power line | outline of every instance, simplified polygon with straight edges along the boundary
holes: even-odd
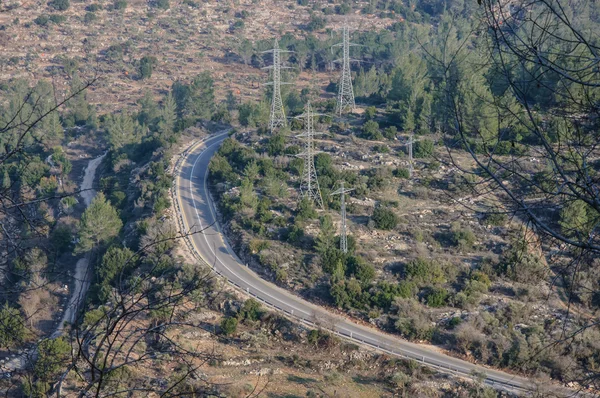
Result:
[[[323,208],[323,202],[318,182],[317,174],[314,162],[314,156],[321,151],[315,150],[314,140],[314,136],[321,133],[314,132],[314,116],[319,114],[314,114],[309,100],[305,106],[305,112],[301,115],[297,116],[298,119],[305,119],[305,132],[295,136],[304,140],[304,151],[296,156],[304,158],[304,168],[301,181],[300,189],[301,197],[306,198],[314,202],[317,207]]]
[[[345,194],[354,190],[353,188],[349,189],[344,188],[344,181],[340,181],[340,188],[329,195],[340,195],[341,203],[341,217],[342,219],[341,224],[340,245],[340,249],[343,253],[347,253],[348,249],[347,240],[347,232],[346,213]]]
[[[265,84],[273,86],[272,100],[269,125],[272,134],[276,128],[285,127],[287,126],[287,120],[285,114],[281,93],[281,84],[289,84],[291,83],[281,82],[281,69],[286,67],[281,66],[281,60],[280,53],[288,53],[292,51],[280,50],[277,38],[275,39],[273,49],[262,52],[265,53],[273,53],[273,65],[263,68],[264,69],[272,69],[272,81]]]

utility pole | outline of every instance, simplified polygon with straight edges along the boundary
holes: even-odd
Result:
[[[408,164],[409,178],[412,178],[414,173],[414,157],[413,152],[414,144],[419,141],[421,140],[419,139],[415,140],[414,135],[415,134],[411,132],[406,143],[399,145],[401,146],[405,146],[407,147],[408,155],[408,160],[409,158]]]
[[[295,117],[305,119],[305,132],[295,136],[304,140],[304,151],[296,156],[304,159],[304,169],[302,175],[300,189],[301,197],[311,199],[317,207],[323,208],[323,202],[318,182],[317,175],[314,163],[314,156],[321,151],[315,150],[314,141],[314,136],[321,133],[314,132],[314,116],[320,114],[315,114],[312,110],[309,100],[306,105],[304,114]]]
[[[343,50],[342,68],[342,72],[339,83],[339,89],[337,101],[336,112],[339,116],[348,111],[353,112],[355,108],[355,99],[353,91],[352,80],[350,66],[350,52],[349,50],[350,46],[357,46],[357,44],[350,43],[349,36],[349,28],[346,23],[342,28],[343,34],[343,39],[342,43],[335,44],[333,47],[341,46]]]
[[[281,69],[285,69],[286,67],[281,66],[281,53],[287,53],[292,51],[281,50],[279,47],[278,40],[275,38],[273,49],[262,52],[265,53],[273,53],[273,65],[263,68],[264,69],[272,69],[272,81],[265,84],[274,86],[273,87],[269,126],[272,134],[276,128],[287,126],[287,121],[284,110],[281,94],[281,84],[291,84],[289,83],[281,82]]]
[[[340,245],[340,249],[343,253],[347,253],[348,249],[347,244],[347,232],[346,213],[345,194],[354,190],[355,189],[348,189],[344,188],[344,181],[340,181],[340,188],[329,195],[340,195],[341,203],[341,226]]]

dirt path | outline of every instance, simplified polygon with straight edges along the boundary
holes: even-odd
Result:
[[[75,285],[67,305],[64,309],[63,317],[58,325],[56,330],[52,333],[51,338],[56,338],[62,335],[66,323],[70,324],[74,322],[81,302],[85,299],[86,294],[90,284],[92,271],[89,266],[89,252],[77,261],[76,266],[74,279]],[[86,208],[89,206],[96,194],[92,187],[94,181],[97,168],[107,153],[90,160],[84,172],[84,177],[80,187],[81,192],[80,195],[83,199]],[[17,356],[3,365],[1,369],[4,374],[8,374],[25,366],[28,358],[33,357],[35,347],[24,351],[21,355]]]
[[[67,305],[64,311],[63,317],[56,330],[52,335],[53,338],[60,336],[64,329],[66,323],[72,324],[75,320],[80,304],[84,299],[90,284],[92,271],[89,266],[89,252],[77,261],[74,279],[75,281],[75,287]],[[97,168],[106,155],[106,153],[101,156],[91,160],[85,170],[83,180],[80,189],[82,191],[80,194],[84,201],[86,208],[90,205],[93,199],[96,195],[96,191],[92,187],[94,181]]]

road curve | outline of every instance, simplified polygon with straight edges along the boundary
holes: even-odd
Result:
[[[188,243],[195,252],[220,275],[224,277],[232,284],[270,306],[310,326],[319,326],[330,330],[343,337],[359,343],[396,356],[413,359],[427,366],[432,367],[447,373],[469,376],[476,372],[486,376],[485,382],[496,388],[520,392],[536,390],[536,386],[528,379],[480,366],[446,355],[428,347],[409,342],[397,337],[388,335],[373,328],[366,327],[334,314],[266,281],[248,268],[236,255],[223,235],[217,222],[215,208],[209,195],[207,182],[209,161],[228,134],[220,133],[193,145],[182,156],[176,167],[174,194],[181,222],[185,230],[193,232],[206,228],[205,232],[191,235]],[[556,390],[564,390],[557,386]]]

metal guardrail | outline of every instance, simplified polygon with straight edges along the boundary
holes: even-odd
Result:
[[[414,360],[428,367],[434,368],[443,373],[452,375],[465,376],[472,379],[477,379],[472,370],[466,371],[445,365],[421,355],[415,355],[400,349],[395,350],[388,344],[376,344],[359,338],[349,334],[337,331],[335,327],[330,328],[305,319],[289,311],[279,307],[275,304],[270,303],[257,295],[248,288],[244,288],[233,281],[229,279],[202,257],[193,244],[190,235],[185,234],[184,240],[193,256],[201,263],[205,265],[219,277],[225,279],[225,281],[238,290],[256,299],[268,307],[284,313],[288,317],[312,328],[318,328],[326,330],[340,337],[353,342],[357,342],[370,347],[375,350],[405,359]],[[177,180],[183,162],[194,148],[211,138],[211,137],[193,142],[181,155],[174,166],[174,172],[176,177],[170,190],[172,199],[177,214],[176,217],[181,231],[185,231],[185,223],[179,200],[179,196],[175,193],[177,186]],[[484,382],[489,385],[495,388],[502,388],[512,390],[518,390],[522,392],[531,392],[531,389],[505,381],[496,379],[485,374]]]

